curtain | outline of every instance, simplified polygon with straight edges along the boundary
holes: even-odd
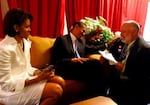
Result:
[[[122,21],[127,20],[134,20],[138,21],[141,25],[142,26],[141,29],[141,36],[143,33],[145,24],[147,12],[148,4],[148,0],[124,0],[123,3],[123,10]]]
[[[89,12],[90,5],[90,1],[88,0],[87,1],[83,0],[66,0],[66,17],[68,30],[70,28],[73,23],[73,22],[78,21],[82,18],[86,17],[84,16],[90,16],[88,15],[90,11]]]
[[[2,23],[3,25],[2,20],[2,15],[1,8],[1,4],[0,7],[0,38],[3,38],[4,37],[3,32]]]
[[[99,12],[96,14],[94,15],[97,16],[103,16],[107,21],[108,28],[109,26],[113,32],[118,31],[119,27],[120,28],[122,17],[122,0],[97,0],[100,2],[96,5],[98,5],[98,8],[97,8]]]
[[[96,17],[96,16],[100,16],[104,17],[107,21],[109,27],[112,28],[112,31],[116,31],[120,28],[121,22],[122,18],[121,20],[122,12],[122,0],[66,0],[66,14],[68,29],[72,25],[74,21],[77,21],[85,17],[97,18]]]
[[[32,29],[31,33],[34,37],[34,35],[46,37],[51,37],[51,38],[55,37],[60,36],[63,34],[64,24],[64,18],[65,4],[65,0],[8,0],[8,3],[10,8],[14,8],[16,7],[21,8],[26,11],[31,13],[33,15],[34,19],[32,23],[31,24],[31,29]]]
[[[0,0],[0,38],[3,38],[4,37],[3,32],[3,19],[7,11],[9,10],[8,5],[6,0]]]
[[[88,16],[89,17],[95,18],[97,16],[102,16],[106,19],[108,24],[107,24],[111,29],[114,32],[119,31],[121,25],[124,20],[133,19],[140,22],[143,27],[141,28],[144,29],[144,27],[146,16],[148,0],[66,0],[66,13],[67,23],[68,28],[71,26],[74,21],[77,21],[83,18]]]
[[[148,4],[148,0],[7,0],[9,7],[10,8],[14,8],[16,7],[21,8],[26,11],[29,12],[33,15],[34,19],[32,23],[31,24],[31,30],[32,28],[31,34],[34,35],[48,37],[54,37],[61,36],[63,35],[64,25],[64,14],[66,14],[67,29],[68,28],[69,29],[73,23],[73,22],[78,21],[83,18],[85,17],[89,17],[94,18],[97,16],[101,16],[105,18],[106,19],[108,24],[107,25],[111,28],[112,32],[119,31],[121,25],[124,20],[133,19],[139,22],[142,26],[142,34],[143,32],[146,16],[147,8]],[[0,12],[0,22],[1,28],[2,26],[2,19],[1,10]],[[0,37],[3,37],[2,30],[2,28],[0,30]]]

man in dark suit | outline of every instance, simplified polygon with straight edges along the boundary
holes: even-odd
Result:
[[[140,25],[136,21],[130,20],[132,21],[127,21],[122,25],[121,30],[121,39],[124,43],[128,44],[126,51],[127,51],[125,60],[121,61],[123,62],[118,62],[115,66],[117,71],[116,74],[119,74],[117,79],[112,83],[112,87],[110,89],[110,96],[120,105],[147,105],[148,101],[150,101],[150,80],[149,82],[150,74],[150,46],[139,36],[140,34]]]
[[[73,79],[83,81],[93,90],[97,90],[95,89],[96,87],[98,91],[104,91],[100,89],[105,85],[100,85],[105,82],[102,82],[103,78],[101,67],[101,66],[98,60],[96,60],[90,59],[86,57],[85,48],[85,39],[83,38],[85,33],[86,28],[84,24],[80,22],[75,22],[72,26],[69,34],[56,38],[56,40],[54,44],[52,55],[52,62],[55,66],[56,70],[55,72],[63,77],[65,78],[63,79]]]
[[[117,38],[108,43],[108,47],[107,48],[110,53],[112,53],[112,54],[115,59],[115,60],[119,61],[123,61],[121,60],[125,59],[126,54],[125,53],[126,44],[121,41],[120,37]]]

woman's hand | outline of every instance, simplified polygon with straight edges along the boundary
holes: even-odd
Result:
[[[50,72],[48,80],[49,81],[53,80],[52,79],[55,75],[55,69],[50,70],[52,71],[48,71]]]
[[[37,77],[38,81],[47,80],[48,80],[49,76],[49,75],[52,73],[48,71],[50,70],[46,69],[42,71],[41,71],[40,75],[39,73]]]
[[[42,71],[38,69],[36,70],[35,70],[33,75],[36,76],[34,75],[39,75]]]
[[[53,73],[49,72],[49,70],[45,70],[40,72],[41,71],[36,70],[38,71],[35,71],[34,74],[38,77],[36,77],[32,79],[26,79],[25,82],[25,86],[26,86],[39,82],[43,80],[49,80],[49,76]]]

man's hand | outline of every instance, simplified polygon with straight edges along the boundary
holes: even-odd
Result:
[[[124,65],[122,62],[118,62],[115,66],[116,69],[120,72],[122,72]]]
[[[89,60],[89,58],[73,58],[70,60],[74,63],[79,63],[77,62],[81,63],[85,62]]]
[[[100,61],[101,64],[106,64],[107,63],[108,65],[108,60],[106,59],[102,56],[101,56],[99,61]]]

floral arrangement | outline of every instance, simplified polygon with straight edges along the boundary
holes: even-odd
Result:
[[[96,18],[96,19],[91,18],[87,17],[84,17],[86,18],[79,20],[82,22],[87,26],[86,33],[86,38],[89,40],[94,40],[100,43],[100,44],[102,43],[106,43],[110,41],[114,38],[114,34],[109,27],[108,28],[106,24],[107,24],[105,19],[103,17],[99,16],[97,17]],[[93,38],[95,39],[92,39]]]

